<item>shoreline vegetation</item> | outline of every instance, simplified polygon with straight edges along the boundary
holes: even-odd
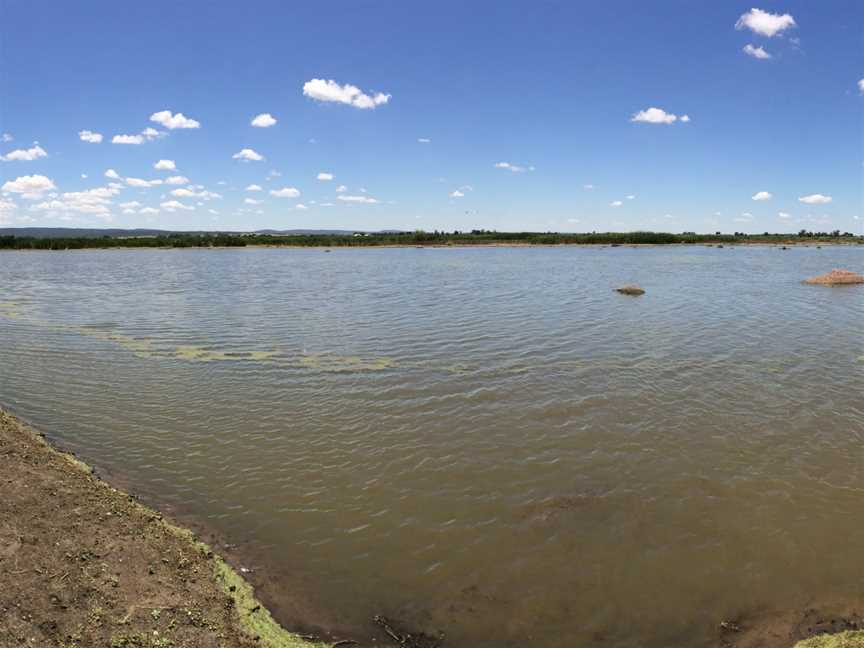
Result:
[[[864,245],[864,237],[847,232],[799,232],[795,234],[746,234],[742,233],[724,234],[719,232],[712,234],[649,232],[606,233],[506,232],[474,230],[468,232],[367,232],[327,234],[199,232],[162,233],[155,235],[97,235],[61,237],[0,235],[0,250],[54,250],[122,248],[289,247],[372,247],[545,246],[570,245],[603,246],[666,245],[773,245],[778,246],[835,244]]]
[[[78,648],[104,646],[111,648],[331,648],[354,646],[436,648],[443,645],[443,638],[397,630],[385,617],[373,619],[383,637],[364,642],[338,638],[325,631],[312,635],[291,633],[278,624],[256,597],[252,586],[193,532],[166,520],[164,516],[102,480],[92,468],[71,454],[55,448],[40,434],[0,407],[0,455],[3,467],[3,496],[0,500],[0,636],[13,642],[3,645]],[[717,648],[864,648],[864,624],[855,602],[831,606],[833,614],[812,608],[718,623]]]

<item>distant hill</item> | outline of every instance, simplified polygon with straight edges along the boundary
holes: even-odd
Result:
[[[216,234],[222,233],[233,234],[240,234],[244,232],[228,231],[224,232],[216,231],[178,231],[151,229],[116,229],[44,227],[19,227],[15,228],[0,228],[0,236],[10,236],[33,238],[67,238],[138,237],[151,236]],[[361,230],[318,230],[308,229],[280,230],[267,229],[250,232],[257,234],[276,235],[349,235]],[[398,233],[398,230],[384,230],[371,233]]]

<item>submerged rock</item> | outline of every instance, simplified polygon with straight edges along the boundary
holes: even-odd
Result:
[[[627,295],[636,296],[644,294],[645,290],[638,286],[634,285],[626,285],[615,289],[618,293]]]
[[[840,269],[836,269],[827,273],[804,281],[805,284],[834,286],[839,285],[864,284],[864,276],[850,271]]]

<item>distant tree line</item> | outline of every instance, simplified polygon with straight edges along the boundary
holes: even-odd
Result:
[[[478,245],[502,243],[536,245],[592,244],[600,245],[667,244],[706,244],[758,242],[772,243],[821,240],[856,239],[859,244],[864,243],[864,239],[848,232],[809,232],[802,230],[797,234],[746,234],[742,232],[705,234],[685,232],[679,234],[641,231],[620,233],[610,232],[572,233],[545,232],[501,232],[490,230],[475,229],[468,232],[425,231],[342,234],[289,234],[205,233],[126,237],[121,236],[57,238],[20,237],[8,235],[0,236],[0,249],[63,250],[95,248],[164,248],[274,246],[336,247],[362,247],[396,245]]]

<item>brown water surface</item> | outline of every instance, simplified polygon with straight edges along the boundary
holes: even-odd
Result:
[[[378,612],[430,631],[445,630],[450,647],[705,646],[716,636],[716,622],[750,610],[804,605],[831,597],[861,597],[864,568],[864,454],[864,287],[803,286],[799,281],[837,267],[864,271],[864,249],[848,247],[792,249],[673,247],[645,248],[414,249],[306,250],[151,250],[0,253],[0,402],[93,461],[124,475],[152,501],[190,511],[206,524],[254,546],[262,568],[291,573],[313,600],[346,626],[362,627]],[[618,295],[612,288],[633,281],[648,291],[641,298]]]

